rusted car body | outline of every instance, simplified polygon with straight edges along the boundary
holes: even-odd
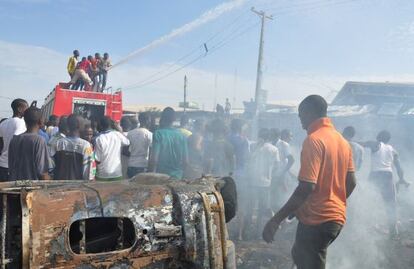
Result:
[[[166,176],[154,174],[144,174],[133,179],[114,182],[55,181],[23,181],[0,183],[0,190],[2,207],[1,234],[1,268],[140,268],[144,269],[161,268],[217,268],[230,269],[235,268],[234,244],[228,240],[223,200],[216,179],[206,178],[189,182],[169,180]]]

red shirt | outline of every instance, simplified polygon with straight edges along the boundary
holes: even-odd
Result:
[[[90,60],[91,65],[93,70],[96,70],[97,68],[97,61],[94,57],[92,60]]]
[[[79,68],[85,71],[86,72],[88,72],[90,68],[91,64],[92,63],[88,60],[84,61],[83,61],[79,63]]]

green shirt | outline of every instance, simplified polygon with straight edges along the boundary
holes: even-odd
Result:
[[[182,179],[183,177],[184,162],[187,160],[188,153],[187,142],[187,138],[183,135],[181,131],[175,128],[162,128],[155,131],[153,137],[153,153],[158,156],[158,160],[156,168],[156,172],[160,173],[167,174],[172,177],[178,179]]]

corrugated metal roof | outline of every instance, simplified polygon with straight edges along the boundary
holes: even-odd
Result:
[[[345,83],[345,84],[332,102],[332,105],[366,105],[368,104],[379,105],[395,103],[402,104],[414,104],[414,83],[402,83],[380,82],[358,82],[350,81]]]

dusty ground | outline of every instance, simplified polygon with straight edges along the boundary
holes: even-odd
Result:
[[[399,239],[393,239],[387,233],[382,221],[376,215],[376,209],[381,213],[383,209],[381,203],[370,199],[373,203],[368,203],[366,193],[360,192],[350,204],[353,208],[349,214],[348,221],[338,238],[329,248],[327,269],[405,269],[414,268],[414,214],[413,201],[414,185],[410,188],[399,195],[399,224],[400,234]],[[294,239],[297,222],[293,221],[277,232],[274,243],[270,245],[261,240],[239,241],[235,240],[236,248],[238,269],[292,269],[292,264],[290,252]],[[257,229],[255,224],[249,229]]]
[[[369,243],[362,241],[357,237],[351,238],[345,241],[345,236],[350,234],[350,230],[345,230],[329,249],[327,268],[342,269],[353,269],[357,268],[370,269],[377,269],[381,268],[388,269],[403,269],[414,268],[414,221],[408,221],[401,224],[401,236],[399,240],[388,239],[388,235],[374,229],[372,231],[373,242]],[[277,234],[275,242],[270,245],[261,240],[241,241],[235,241],[236,245],[237,259],[238,269],[292,269],[292,262],[290,252],[294,238],[294,231],[297,225],[292,223],[289,227],[286,227]]]

